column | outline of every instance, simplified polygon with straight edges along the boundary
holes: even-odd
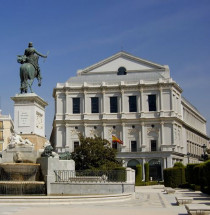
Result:
[[[103,89],[102,94],[102,109],[101,111],[104,115],[105,111],[105,91]]]
[[[121,90],[121,113],[124,113],[124,90]]]
[[[161,127],[161,145],[162,145],[166,144],[164,142],[164,122],[162,122],[160,123]]]
[[[84,124],[84,137],[86,137],[87,133],[87,124]]]
[[[141,93],[140,91],[138,96],[137,94],[137,112],[140,113],[141,111],[141,109],[140,104],[141,106],[140,101]]]
[[[163,99],[162,91],[162,87],[160,87],[159,95],[160,97],[159,101],[160,105],[159,108],[160,106],[160,116],[164,116],[163,105],[163,101],[162,97]]]
[[[139,131],[139,145],[137,151],[139,149],[140,152],[141,150],[140,151],[142,144],[141,140],[142,142],[141,137],[142,133],[141,132],[141,128]]]
[[[126,146],[126,142],[124,141],[126,141],[125,137],[126,139],[125,130],[125,123],[122,123],[122,140],[124,145]]]
[[[66,100],[65,114],[66,116],[69,112],[69,108],[68,110],[69,102],[69,96],[68,92],[65,92]]]
[[[56,126],[56,137],[55,135],[56,140],[55,149],[56,147],[56,152],[60,152],[60,150],[58,150],[62,147],[61,143],[62,144],[60,140],[59,142],[59,131],[58,133],[60,125],[56,125],[58,124],[54,125]]]
[[[65,130],[66,135],[65,140],[65,149],[67,145],[68,147],[69,145],[69,131],[70,133],[69,126],[67,125],[65,125],[65,128],[66,132]]]
[[[172,144],[170,145],[174,145],[175,143],[174,137],[175,139],[174,130],[174,121],[172,124]]]
[[[143,103],[143,88],[141,88],[140,91],[140,112],[144,112]]]
[[[146,150],[146,146],[145,137],[145,133],[144,129],[145,131],[144,124],[142,121],[141,126],[141,143],[142,151],[145,152]]]
[[[171,92],[170,96],[171,102],[171,110],[173,116],[175,114],[174,110],[174,106],[173,95],[173,88],[171,86]]]
[[[167,157],[166,157],[164,158],[163,159],[163,169],[167,168]]]
[[[145,171],[144,166],[145,162],[145,158],[142,158],[142,181],[146,180],[145,179]]]
[[[103,128],[103,139],[107,139],[106,136],[106,124],[104,123],[102,124]]]
[[[87,113],[86,108],[86,99],[87,101],[86,96],[86,91],[84,91],[83,100],[83,114],[86,114]]]
[[[57,115],[58,111],[58,93],[56,91],[55,96],[55,112]]]

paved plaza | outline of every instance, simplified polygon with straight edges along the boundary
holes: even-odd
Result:
[[[12,214],[19,215],[55,215],[64,214],[87,215],[114,215],[118,214],[123,215],[135,215],[139,214],[144,215],[184,215],[188,213],[183,205],[177,207],[175,196],[184,196],[193,198],[193,203],[204,203],[210,205],[210,196],[203,194],[198,191],[193,191],[182,189],[176,190],[175,194],[166,194],[164,191],[162,186],[152,186],[150,187],[136,187],[136,195],[132,200],[128,200],[120,202],[98,203],[86,203],[66,205],[45,204],[33,205],[27,205],[26,203],[19,205],[0,205],[0,215],[8,215]]]

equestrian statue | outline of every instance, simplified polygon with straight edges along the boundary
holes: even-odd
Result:
[[[38,81],[38,86],[41,86],[41,79],[42,81],[41,73],[38,62],[39,58],[39,56],[45,58],[47,58],[47,55],[44,55],[36,51],[34,47],[32,42],[29,42],[28,46],[29,47],[25,49],[24,55],[18,55],[17,58],[17,62],[21,64],[22,64],[20,68],[20,79],[21,83],[20,88],[20,93],[27,93],[28,91],[28,87],[29,87],[32,94],[33,90],[32,92],[32,85],[35,77]]]

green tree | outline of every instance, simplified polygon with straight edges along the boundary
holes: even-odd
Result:
[[[117,151],[114,149],[110,147],[110,145],[109,141],[100,137],[95,136],[94,138],[90,137],[86,137],[86,138],[82,135],[79,136],[80,140],[80,146],[71,154],[72,158],[75,162],[75,169],[77,170],[96,169],[105,170],[109,170],[114,169],[121,166],[119,162],[116,159],[116,155]]]

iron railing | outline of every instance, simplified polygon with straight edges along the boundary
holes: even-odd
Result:
[[[107,171],[87,170],[78,171],[68,170],[55,170],[55,182],[60,182],[79,183],[101,183],[120,182],[125,182],[126,180],[126,171],[124,170],[111,170]]]

